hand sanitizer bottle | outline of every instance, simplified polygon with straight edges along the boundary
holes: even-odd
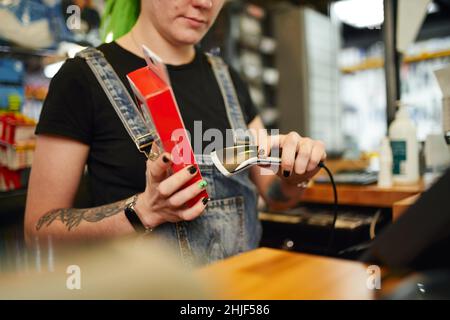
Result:
[[[393,158],[393,178],[394,184],[413,184],[419,182],[419,154],[417,136],[417,132],[413,122],[409,117],[406,107],[403,104],[399,103],[399,108],[396,114],[395,119],[391,124],[389,128],[389,134]]]

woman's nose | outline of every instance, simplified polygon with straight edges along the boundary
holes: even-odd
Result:
[[[196,7],[204,9],[208,9],[212,8],[213,4],[213,0],[192,0],[192,4],[195,8]]]

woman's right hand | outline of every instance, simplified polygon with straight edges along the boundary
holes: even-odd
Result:
[[[153,228],[163,223],[168,222],[190,221],[200,216],[204,210],[209,199],[203,198],[190,208],[185,207],[185,203],[195,197],[207,186],[204,180],[182,188],[187,182],[195,176],[197,169],[195,166],[189,166],[169,176],[169,169],[172,163],[171,155],[166,152],[160,155],[155,161],[147,160],[146,179],[146,188],[144,192],[138,196],[135,208],[138,215],[145,227],[149,228]]]

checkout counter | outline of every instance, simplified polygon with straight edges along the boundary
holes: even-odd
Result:
[[[271,299],[342,300],[351,299],[362,300],[383,299],[396,292],[400,284],[414,275],[399,274],[390,272],[387,268],[371,265],[367,263],[269,248],[260,248],[202,268],[197,273],[209,282],[215,283],[216,295],[221,299]],[[405,210],[417,200],[428,184],[422,180],[417,185],[407,186],[397,186],[386,189],[380,188],[375,185],[363,186],[338,185],[339,204],[359,206],[378,206],[391,210],[395,221]],[[331,187],[326,185],[312,184],[305,192],[300,200],[315,203],[330,204],[334,201]],[[261,218],[268,220],[277,220],[276,216],[271,218],[269,213],[262,213]],[[382,286],[376,286],[377,280]]]
[[[391,294],[406,275],[393,275],[385,268],[380,269],[367,263],[277,249],[263,247],[216,263],[198,270],[197,274],[206,280],[217,284],[215,295],[221,299],[335,299],[355,299],[360,300],[375,299]],[[416,184],[405,186],[395,186],[388,188],[381,188],[376,185],[338,185],[337,189],[340,206],[375,207],[384,209],[392,213],[392,220],[397,220],[404,211],[415,202],[428,187],[430,183],[426,177]],[[301,197],[298,202],[325,205],[332,205],[334,200],[331,185],[312,182]],[[292,224],[299,222],[294,217],[272,212],[260,212],[260,218],[264,221]],[[383,288],[370,285],[371,281],[379,276],[383,281]]]
[[[262,248],[236,256],[203,268],[197,273],[206,279],[220,279],[216,293],[220,298],[229,299],[381,299],[448,299],[449,293],[450,276],[446,270],[450,265],[450,261],[444,253],[450,243],[448,232],[448,210],[450,203],[447,196],[450,185],[450,171],[448,171],[428,189],[428,182],[423,180],[417,185],[381,189],[375,186],[356,187],[339,186],[338,191],[346,204],[371,205],[376,204],[392,209],[397,214],[393,217],[399,220],[376,239],[364,257],[354,261],[267,248]],[[324,186],[311,186],[301,198],[311,201],[319,201],[317,194],[325,195],[323,201],[332,202],[331,196],[327,198],[327,191]],[[414,204],[405,216],[399,219],[404,210]],[[420,196],[427,188],[427,192]]]

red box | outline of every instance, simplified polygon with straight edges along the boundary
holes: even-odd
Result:
[[[5,143],[13,145],[30,141],[34,140],[35,136],[34,133],[35,129],[35,125],[34,121],[28,119],[23,116],[15,114],[6,114],[1,116],[0,117],[0,140]]]
[[[0,166],[0,191],[3,192],[16,190],[21,188],[24,187],[21,181],[21,176],[22,170],[9,170],[9,169],[2,166]]]
[[[195,160],[194,154],[175,98],[167,76],[165,77],[151,66],[147,66],[132,72],[127,75],[129,81],[137,99],[140,107],[146,107],[152,119],[159,138],[164,151],[171,153],[173,162],[172,169],[174,173],[190,165],[197,166],[197,173],[183,188],[194,183],[196,183],[203,179],[199,168]],[[209,198],[208,193],[204,189],[200,194],[186,204],[190,207],[203,198]],[[149,62],[147,59],[148,64],[153,63],[154,59]]]

